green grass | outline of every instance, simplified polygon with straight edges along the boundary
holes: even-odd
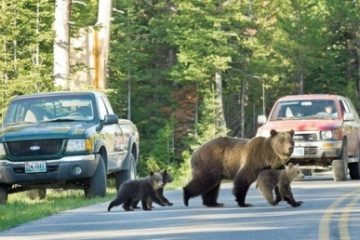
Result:
[[[70,190],[68,191],[54,191],[48,190],[46,199],[40,200],[39,199],[31,200],[30,199],[25,192],[13,194],[9,195],[8,203],[5,205],[0,205],[0,231],[10,228],[29,221],[34,220],[66,210],[72,209],[97,203],[112,200],[115,195],[115,189],[112,188],[107,191],[105,198],[98,198],[88,199],[84,197],[83,191]]]
[[[10,194],[6,205],[0,205],[0,231],[2,231],[30,221],[38,219],[66,210],[77,208],[111,200],[115,198],[116,191],[114,185],[116,184],[110,180],[107,186],[111,186],[107,191],[105,198],[97,198],[89,199],[84,197],[84,192],[80,190],[69,190],[59,191],[47,190],[47,194],[46,199],[37,199],[31,200],[25,192]],[[166,184],[165,191],[177,189],[184,184],[177,181]]]

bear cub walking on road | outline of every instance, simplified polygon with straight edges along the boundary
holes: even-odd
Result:
[[[168,183],[171,183],[173,180],[173,178],[167,170],[164,170],[160,172],[162,176],[163,180],[163,186],[156,190],[157,196],[158,198],[162,200],[162,202],[169,206],[171,206],[174,204],[168,200],[164,195],[163,193],[165,185]]]
[[[297,207],[301,205],[303,201],[295,201],[292,193],[290,184],[295,178],[300,177],[304,177],[300,169],[298,164],[296,165],[289,163],[285,169],[278,170],[272,169],[263,170],[258,176],[256,186],[260,190],[262,194],[269,204],[274,206],[278,204],[282,200],[286,201],[290,205],[293,207]],[[274,201],[273,191],[275,191],[275,199]]]
[[[163,185],[159,188],[156,191],[156,195],[164,204],[168,206],[172,206],[174,204],[168,200],[164,195],[163,193],[165,185],[173,181],[173,178],[169,172],[165,169],[165,170],[160,171],[160,173],[162,176]],[[148,200],[148,207],[152,208],[152,201],[149,197]],[[134,201],[133,206],[133,208],[140,208],[136,205],[138,205],[139,199],[138,201]]]
[[[161,173],[156,173],[150,172],[150,174],[148,177],[140,179],[125,181],[120,187],[117,193],[117,197],[110,203],[108,207],[109,212],[113,207],[118,206],[122,204],[123,209],[127,211],[134,211],[133,207],[134,201],[141,201],[143,210],[152,210],[148,205],[148,198],[149,198],[156,203],[162,206],[166,205],[156,195],[156,190],[163,186],[163,179]]]

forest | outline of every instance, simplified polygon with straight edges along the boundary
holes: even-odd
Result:
[[[324,93],[344,95],[350,98],[360,111],[360,2],[355,0],[340,1],[336,0],[184,0],[113,0],[106,90],[119,117],[130,119],[137,125],[141,137],[139,174],[144,175],[148,170],[162,168],[173,170],[177,175],[182,176],[188,171],[191,153],[201,144],[217,135],[225,135],[250,138],[255,135],[257,126],[256,119],[259,114],[268,114],[273,103],[278,97],[291,94]],[[55,2],[47,0],[2,0],[0,7],[0,65],[1,83],[0,120],[10,98],[15,95],[58,90],[54,85],[53,66],[54,16]],[[97,0],[72,1],[70,16],[70,33],[75,36],[81,28],[94,25],[98,7]],[[72,71],[80,66],[71,66]]]

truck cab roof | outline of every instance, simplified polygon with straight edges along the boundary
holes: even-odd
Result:
[[[98,91],[60,91],[57,91],[53,92],[45,92],[22,95],[18,95],[16,96],[11,100],[20,99],[24,99],[38,97],[48,97],[60,95],[62,96],[66,95],[70,96],[77,95],[105,95],[105,93]]]

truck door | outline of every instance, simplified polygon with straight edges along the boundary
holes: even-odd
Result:
[[[112,172],[112,171],[120,169],[122,162],[125,157],[125,152],[124,135],[119,125],[120,124],[108,124],[110,125],[105,125],[101,131],[101,133],[104,137],[103,138],[105,141],[107,151],[108,159],[108,171]],[[99,115],[100,119],[104,119],[106,115],[110,114],[114,114],[111,106],[108,100],[105,96],[98,96],[97,101],[99,108]]]
[[[359,117],[356,112],[351,103],[350,100],[346,99],[342,99],[340,102],[341,106],[343,109],[343,114],[347,113],[351,113],[353,115],[353,119],[351,120],[344,121],[344,127],[348,142],[348,149],[349,149],[348,153],[350,156],[354,156],[357,152],[359,136],[358,131],[359,133],[360,125],[360,121]]]

